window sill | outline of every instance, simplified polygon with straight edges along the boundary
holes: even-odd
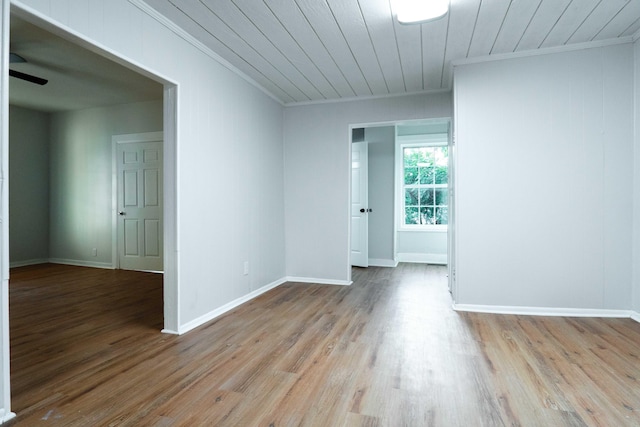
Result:
[[[446,225],[442,226],[420,226],[412,227],[402,226],[397,229],[398,232],[438,232],[445,233],[448,231],[448,227]]]

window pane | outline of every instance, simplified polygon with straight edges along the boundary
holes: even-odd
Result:
[[[437,207],[435,211],[436,221],[437,224],[448,224],[448,208],[446,207]]]
[[[403,153],[404,164],[405,168],[410,167],[417,167],[419,162],[421,163],[423,155],[419,146],[415,148],[404,148]]]
[[[421,167],[419,173],[420,171],[420,184],[433,184],[434,180],[434,172],[435,172],[433,167]]]
[[[421,189],[420,192],[420,205],[425,206],[434,204],[434,189],[430,188],[426,189]]]
[[[410,168],[405,168],[404,173],[404,177],[405,185],[417,184],[418,182],[418,168],[412,168],[414,167]]]
[[[405,192],[405,204],[406,206],[410,206],[412,205],[417,206],[419,203],[419,190],[415,188],[410,188],[412,189],[406,189]]]
[[[448,187],[448,146],[414,146],[412,147],[403,147],[403,186],[401,190],[404,194],[404,201],[403,206],[406,225],[424,225],[447,224],[448,220]]]
[[[448,147],[446,146],[435,147],[434,155],[435,161],[437,165],[443,165],[441,166],[447,165],[448,161]]]
[[[418,208],[416,207],[406,207],[405,210],[405,224],[409,225],[412,224],[419,224],[419,215]]]
[[[420,208],[420,224],[426,225],[435,223],[434,213],[434,209],[431,207],[424,207]]]
[[[435,176],[435,183],[438,184],[445,184],[448,182],[448,178],[447,167],[445,166],[438,166],[436,167]]]

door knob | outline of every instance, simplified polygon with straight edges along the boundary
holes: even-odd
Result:
[[[120,216],[124,216],[127,214],[123,211],[119,211],[118,213]]]
[[[367,211],[363,208],[361,208],[360,211],[361,213],[365,213]]]

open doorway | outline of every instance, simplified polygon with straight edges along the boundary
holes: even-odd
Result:
[[[350,241],[351,265],[395,267],[398,262],[412,262],[445,265],[451,263],[449,259],[452,250],[453,194],[453,148],[451,134],[451,120],[447,118],[354,125],[350,127],[352,151]]]
[[[176,84],[100,48],[90,40],[69,33],[50,22],[12,5],[3,9],[3,22],[10,22],[9,40],[3,46],[3,54],[13,53],[9,69],[48,80],[47,85],[36,85],[29,80],[4,77],[2,81],[3,103],[2,128],[11,130],[2,134],[3,170],[9,172],[9,192],[4,182],[2,205],[3,217],[9,217],[2,228],[2,250],[3,296],[8,294],[9,266],[23,266],[48,262],[58,263],[65,272],[53,275],[67,284],[61,289],[77,303],[63,306],[59,319],[67,322],[58,331],[87,329],[97,333],[100,329],[72,315],[81,307],[95,320],[94,314],[108,311],[112,316],[104,324],[116,329],[124,321],[150,329],[176,333],[178,324],[176,262],[171,257],[175,252],[177,227],[175,210],[176,190]],[[160,131],[164,137],[162,152],[166,166],[160,178],[164,186],[164,226],[161,231],[164,238],[164,274],[136,273],[135,277],[111,270],[115,266],[111,248],[113,216],[117,214],[112,204],[112,135],[147,131]],[[3,374],[8,376],[9,346],[8,297],[2,297],[3,326],[2,345]],[[139,301],[123,292],[113,292],[114,285],[140,289],[143,277],[150,291],[139,295],[146,302],[145,324],[140,324]],[[83,301],[82,295],[89,298],[100,292],[116,297],[112,304],[97,306],[95,302]],[[41,354],[73,347],[76,342],[59,342],[56,348],[40,343]],[[9,409],[9,383],[5,376],[2,400]],[[63,264],[98,268],[75,270]],[[81,276],[73,279],[62,279],[70,271]],[[70,302],[66,298],[52,297],[48,301]],[[34,274],[49,278],[51,270]],[[81,291],[70,290],[75,282]],[[83,286],[83,279],[92,286]]]
[[[28,264],[44,260],[72,264],[108,268],[116,267],[112,251],[112,230],[116,223],[117,207],[112,204],[112,135],[161,131],[164,139],[162,149],[165,166],[162,173],[164,222],[161,233],[164,237],[163,312],[165,332],[176,333],[178,326],[176,261],[171,257],[175,252],[177,229],[175,208],[176,192],[176,84],[152,71],[131,63],[111,51],[106,51],[91,40],[68,32],[43,18],[12,5],[10,10],[11,35],[8,49],[22,55],[24,63],[11,64],[10,69],[22,67],[23,72],[48,78],[49,84],[40,87],[20,79],[9,78],[11,108],[35,111],[48,116],[47,133],[54,140],[41,143],[50,149],[49,158],[40,162],[47,162],[48,207],[47,211],[49,252],[34,255],[21,253],[19,259],[13,259],[13,265]],[[92,145],[89,140],[97,135],[101,141]],[[21,170],[11,165],[9,170]],[[2,141],[8,147],[10,141]]]
[[[3,405],[0,411],[0,421],[7,421],[15,415],[11,413],[9,370],[10,351],[9,344],[9,269],[10,265],[9,218],[9,171],[20,169],[9,165],[9,130],[10,110],[9,106],[10,84],[9,70],[15,65],[9,63],[11,20],[22,20],[78,46],[87,52],[117,64],[129,71],[153,81],[161,89],[160,104],[162,115],[160,130],[164,133],[163,153],[166,166],[163,173],[165,223],[163,228],[165,253],[164,262],[164,272],[161,282],[161,298],[154,303],[154,310],[162,311],[162,316],[154,329],[164,326],[163,331],[173,333],[178,332],[177,262],[175,258],[177,243],[176,187],[177,84],[150,70],[130,62],[115,52],[105,49],[92,40],[77,33],[71,33],[49,18],[36,14],[18,3],[2,2],[1,26],[2,76],[0,80],[0,96],[2,100],[0,107],[0,143],[2,158],[0,186],[1,237],[0,252],[0,265],[2,273],[2,287],[0,291],[0,339],[1,343],[0,364],[0,374],[3,386],[0,390],[0,399]],[[81,81],[84,74],[72,66],[66,73],[62,72],[65,64],[51,64],[47,68],[62,77],[66,77]],[[72,95],[77,99],[92,98],[90,88],[67,90],[57,95],[60,99]],[[38,66],[36,62],[28,63],[31,52],[26,57],[18,58],[15,67]],[[85,270],[114,274],[115,270],[91,268]],[[119,304],[100,308],[117,310],[123,307]],[[84,153],[85,164],[91,160],[91,153]],[[28,116],[25,124],[32,124],[33,116]],[[127,114],[121,114],[121,121],[125,122],[128,118]],[[114,78],[122,77],[125,73],[113,73]],[[76,319],[77,327],[82,328],[82,322]],[[72,180],[78,185],[85,184],[79,180]],[[35,96],[27,95],[25,99],[35,99]],[[96,255],[102,253],[97,246]],[[29,74],[36,75],[35,69]],[[33,213],[24,211],[26,216]],[[49,169],[44,176],[49,177]],[[112,177],[108,173],[107,182]],[[93,247],[89,254],[93,256]]]

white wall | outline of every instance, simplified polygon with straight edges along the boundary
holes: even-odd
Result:
[[[22,265],[46,261],[49,256],[49,149],[50,115],[46,113],[10,105],[9,120],[9,165],[9,228],[9,251],[11,265]]]
[[[50,221],[49,257],[54,261],[85,265],[109,267],[113,266],[112,253],[112,222],[114,213],[112,209],[112,135],[159,131],[163,129],[163,110],[162,100],[152,101],[55,113],[51,115]],[[97,256],[93,256],[91,248],[97,248]]]
[[[447,252],[448,240],[446,231],[397,231],[397,246],[398,260],[402,262],[420,262],[434,264],[447,264]]]
[[[349,201],[350,157],[349,124],[367,124],[380,122],[452,116],[452,101],[450,92],[438,94],[297,106],[286,107],[284,117],[285,157],[286,264],[288,276],[342,282],[350,280],[348,229],[349,224]]]
[[[457,134],[457,302],[463,304],[602,309],[631,309],[631,240],[633,187],[633,46],[627,44],[578,51],[458,66],[455,70],[455,94]]]
[[[640,186],[640,41],[634,42],[634,123],[636,124],[634,128],[634,147],[633,168],[634,172],[633,187],[633,230],[632,234],[633,242],[633,250],[632,254],[633,266],[633,281],[632,307],[634,311],[640,313],[640,196],[639,192]]]

